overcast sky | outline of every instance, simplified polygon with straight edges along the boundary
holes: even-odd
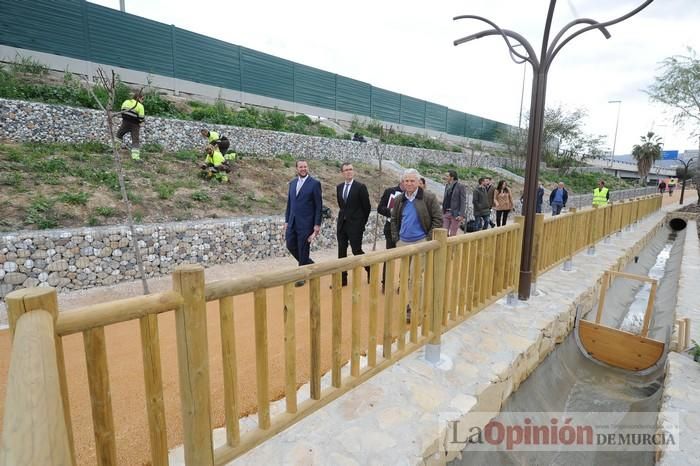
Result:
[[[502,40],[494,36],[454,47],[453,40],[486,28],[471,20],[452,21],[453,16],[468,14],[485,16],[504,28],[519,32],[528,39],[539,53],[542,31],[549,0],[426,0],[332,2],[317,0],[284,1],[280,0],[231,1],[201,0],[194,2],[155,0],[126,0],[127,12],[364,81],[377,86],[513,125],[518,125],[524,65],[512,63]],[[587,131],[607,136],[608,148],[612,149],[618,105],[607,101],[622,100],[615,154],[629,153],[641,135],[652,129],[664,138],[666,149],[698,149],[697,140],[691,140],[687,131],[675,128],[663,107],[651,103],[643,91],[653,80],[661,60],[674,54],[685,54],[689,46],[700,52],[700,0],[657,0],[638,15],[610,28],[611,39],[607,40],[598,32],[590,31],[576,38],[563,49],[552,64],[548,83],[547,106],[583,107],[588,110]],[[575,18],[588,17],[602,22],[623,14],[640,4],[643,0],[559,0],[554,20],[553,35],[565,24]],[[528,112],[531,72],[528,68],[525,87],[524,113]],[[118,9],[119,0],[92,0],[96,3]]]

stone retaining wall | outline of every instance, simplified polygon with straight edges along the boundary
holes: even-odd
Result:
[[[127,226],[60,230],[24,231],[0,236],[0,303],[11,290],[37,286],[53,286],[60,292],[109,285],[138,278],[135,256],[132,247],[133,241]],[[185,263],[199,263],[205,266],[226,263],[236,263],[288,255],[283,238],[284,217],[280,216],[268,216],[137,226],[136,231],[144,257],[146,276],[153,277],[169,274],[175,266]],[[320,237],[315,241],[312,250],[335,247],[335,219],[326,219],[323,224]],[[370,217],[365,234],[365,242],[372,242],[376,216],[374,212]],[[380,244],[384,241],[381,225],[378,231]]]
[[[329,159],[367,162],[378,159],[376,144],[362,143],[346,140],[231,126],[208,124],[200,122],[151,117],[147,115],[141,143],[158,143],[168,151],[201,148],[204,141],[198,132],[203,126],[227,136],[231,141],[231,149],[237,152],[259,156],[273,156],[285,154],[312,159]],[[0,99],[0,138],[13,141],[68,142],[74,143],[98,140],[106,143],[108,139],[103,111],[14,100]],[[501,167],[512,161],[505,158],[476,154],[432,150],[390,145],[382,145],[383,157],[405,165],[415,164],[421,161],[438,164],[453,164],[463,166]]]

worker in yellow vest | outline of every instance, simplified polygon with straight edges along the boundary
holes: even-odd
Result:
[[[203,137],[207,138],[209,144],[218,146],[220,152],[225,156],[230,146],[230,142],[227,137],[215,131],[211,131],[205,128],[200,129],[200,133]]]
[[[673,197],[673,193],[676,187],[677,182],[676,178],[670,178],[667,187],[668,185],[668,188],[669,196]]]
[[[122,122],[116,136],[122,144],[123,138],[125,134],[129,133],[131,137],[131,158],[134,160],[140,160],[140,128],[143,124],[145,119],[145,113],[143,103],[143,96],[139,91],[130,99],[125,100],[121,106]]]
[[[609,189],[605,186],[605,182],[601,179],[598,184],[598,187],[593,190],[593,200],[592,202],[593,206],[604,206],[608,204],[610,194]]]
[[[209,145],[206,149],[206,154],[205,162],[200,167],[202,171],[201,176],[207,179],[214,178],[220,182],[229,182],[228,174],[231,170],[229,163],[230,158],[223,156],[217,145]]]

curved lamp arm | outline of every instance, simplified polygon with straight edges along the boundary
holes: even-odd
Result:
[[[466,19],[475,19],[486,23],[493,27],[494,32],[502,36],[507,45],[512,59],[517,62],[516,57],[523,61],[519,62],[527,61],[532,63],[531,59],[535,57],[531,47],[527,47],[524,42],[528,42],[521,36],[517,37],[510,36],[517,40],[527,51],[530,57],[527,57],[517,52],[508,39],[508,34],[492,21],[480,16],[472,15],[461,15],[453,18],[453,20]],[[481,32],[476,34],[454,41],[454,45],[456,46],[468,41],[482,37],[484,37]],[[517,33],[511,31],[512,35]],[[488,34],[492,36],[497,34]],[[478,35],[480,37],[472,37]]]
[[[599,29],[606,39],[609,39],[611,36],[607,29],[603,26],[601,26],[599,22],[589,18],[581,18],[570,22],[562,28],[552,41],[547,52],[547,56],[551,55],[554,49],[559,41],[566,32],[573,27],[580,24],[584,24],[595,25]]]
[[[530,44],[526,39],[516,32],[505,29],[493,30],[485,30],[456,40],[452,43],[457,46],[467,42],[489,36],[498,35],[511,38],[517,41],[520,45],[524,47],[527,52],[528,56],[523,56],[515,51],[514,55],[522,59],[519,61],[513,60],[517,63],[529,62],[535,69],[539,69],[539,62]],[[505,39],[510,49],[514,47]]]
[[[583,28],[575,32],[565,39],[554,49],[552,53],[548,55],[544,61],[546,64],[547,69],[555,57],[564,46],[574,38],[592,29],[604,29],[612,25],[619,23],[636,14],[651,4],[655,0],[647,0],[640,5],[626,14],[612,20],[606,21],[607,22],[593,24]]]

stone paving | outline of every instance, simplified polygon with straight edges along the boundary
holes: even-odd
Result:
[[[539,278],[537,295],[515,307],[506,305],[505,299],[495,303],[442,336],[442,354],[450,362],[437,367],[426,362],[423,350],[417,351],[239,458],[231,464],[378,464],[406,465],[413,464],[441,464],[457,456],[458,452],[445,453],[443,447],[447,432],[438,419],[447,414],[455,420],[477,411],[499,412],[502,403],[572,329],[577,307],[581,305],[584,311],[593,307],[603,272],[612,267],[618,269],[634,257],[654,235],[670,207],[664,207],[661,211],[651,215],[630,231],[615,236],[609,244],[598,243],[595,256],[575,255],[573,270],[567,273],[557,267]],[[171,464],[182,464],[181,451],[171,454]],[[216,447],[222,443],[220,432],[215,435]],[[253,424],[251,418],[242,424]]]

